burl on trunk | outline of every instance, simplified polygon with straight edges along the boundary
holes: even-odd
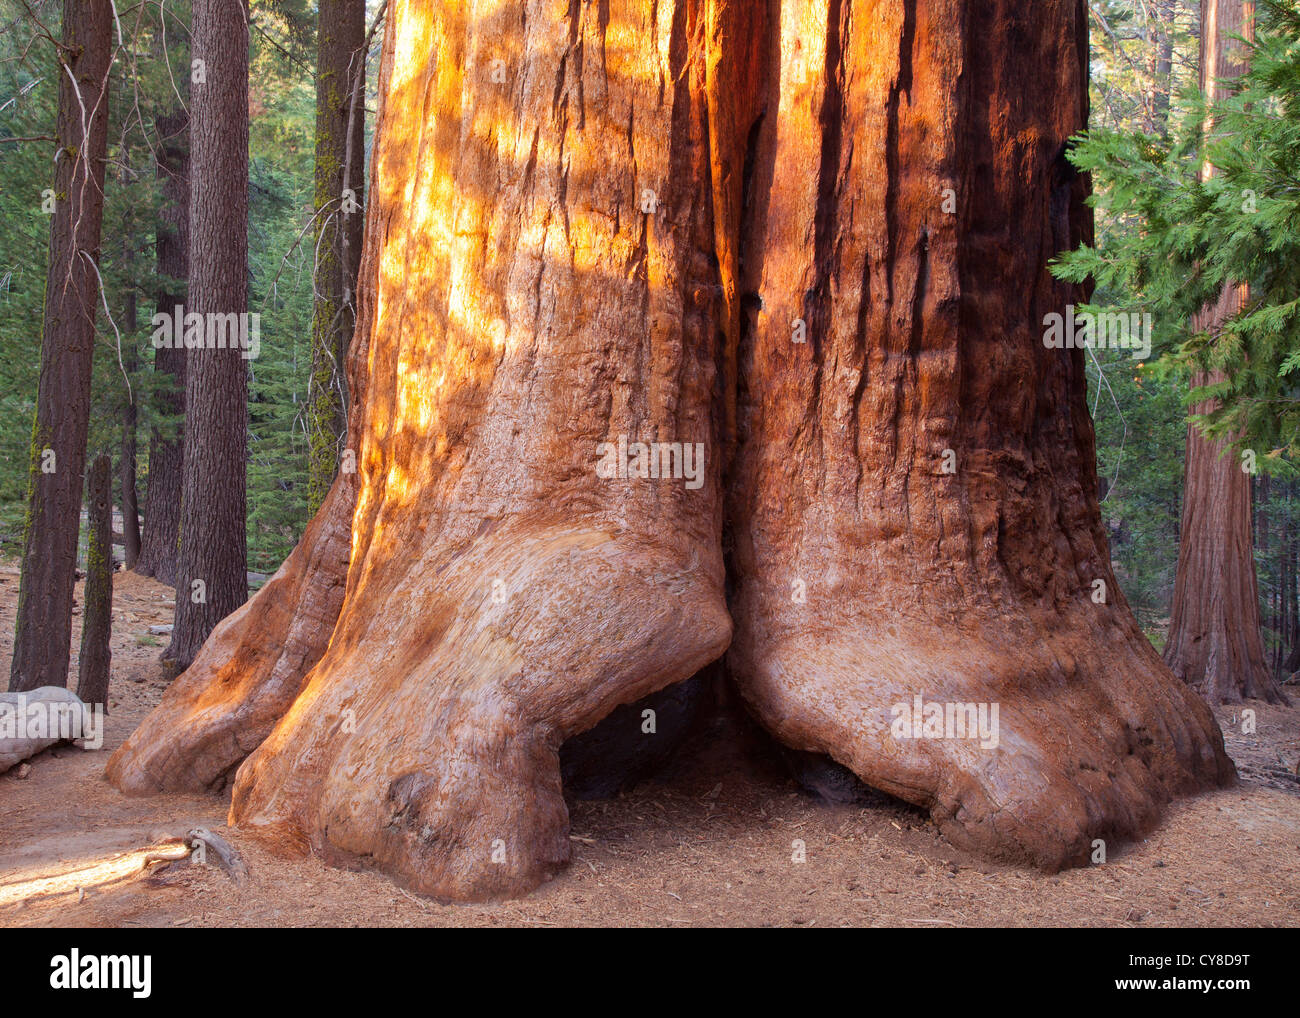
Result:
[[[558,747],[614,710],[720,659],[759,720],[791,747],[831,754],[871,784],[929,809],[951,839],[981,852],[1053,868],[1086,860],[1092,839],[1137,834],[1171,796],[1232,778],[1211,713],[1165,670],[1134,622],[1111,575],[1094,492],[1094,457],[1080,352],[1044,349],[1040,322],[1079,296],[1049,277],[1047,259],[1086,235],[1085,182],[1070,175],[1063,146],[1085,120],[1086,16],[1079,0],[725,4],[719,0],[504,6],[482,15],[451,5],[396,3],[387,29],[357,334],[351,357],[355,473],[343,472],[300,546],[259,596],[226,621],[108,768],[125,791],[218,787],[233,773],[232,824],[285,848],[374,863],[424,893],[465,900],[524,892],[568,859]],[[921,703],[999,708],[994,739],[933,739],[898,726],[896,706]]]

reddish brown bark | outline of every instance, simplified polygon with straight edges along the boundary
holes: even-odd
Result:
[[[1269,667],[1262,640],[1252,536],[1252,495],[1250,477],[1225,443],[1207,439],[1193,423],[1188,425],[1186,451],[1186,478],[1179,554],[1169,634],[1163,657],[1170,669],[1212,703],[1236,703],[1251,697],[1282,704],[1289,702]],[[1207,329],[1240,311],[1240,293],[1228,289],[1218,307],[1205,312]],[[1192,415],[1208,413],[1214,405],[1206,401],[1191,406]],[[1193,379],[1193,385],[1209,384],[1204,376]]]
[[[1085,121],[1086,16],[1079,0],[752,4],[685,0],[572,7],[563,20],[538,2],[480,17],[406,0],[390,8],[362,279],[361,331],[351,361],[359,471],[353,490],[344,477],[278,579],[231,619],[110,764],[110,777],[129,791],[207,786],[236,766],[230,822],[280,848],[375,864],[423,892],[466,900],[525,891],[568,858],[558,747],[621,705],[691,675],[726,651],[730,673],[762,722],[793,748],[830,754],[876,786],[928,807],[954,842],[1050,868],[1081,860],[1095,837],[1131,836],[1150,825],[1169,796],[1232,777],[1210,711],[1160,664],[1114,585],[1095,498],[1095,462],[1080,352],[1044,348],[1041,319],[1081,295],[1052,280],[1047,259],[1088,236],[1084,183],[1069,172],[1063,145]],[[913,698],[1000,703],[1001,746],[891,740],[890,707]],[[598,477],[598,446],[618,439],[705,444],[704,482]],[[302,653],[286,658],[279,648],[296,624]],[[724,601],[723,546],[729,547],[730,613]],[[805,321],[807,343],[791,343],[794,319]],[[1095,579],[1107,581],[1106,603],[1090,599]],[[319,561],[349,531],[351,548]],[[331,619],[346,557],[346,594]]]
[[[1088,861],[1093,839],[1130,838],[1150,826],[1172,794],[1228,779],[1232,772],[1210,711],[1166,671],[1132,617],[1114,579],[1096,501],[1094,438],[1085,403],[1083,351],[1045,348],[1042,322],[1085,295],[1052,279],[1048,258],[1091,237],[1084,188],[1063,157],[1066,141],[1086,123],[1087,15],[1076,0],[898,3],[782,3],[781,52],[817,36],[807,26],[827,16],[826,46],[805,56],[825,76],[783,64],[779,116],[765,120],[760,149],[769,175],[742,286],[757,308],[740,356],[742,445],[730,494],[734,534],[732,674],[766,726],[796,749],[827,753],[875,787],[927,808],[952,842],[1050,868]],[[1000,747],[991,752],[973,740],[898,738],[893,707],[925,703],[1000,705]],[[795,320],[807,322],[807,342],[791,341]],[[1105,604],[1091,599],[1097,579],[1105,582]]]

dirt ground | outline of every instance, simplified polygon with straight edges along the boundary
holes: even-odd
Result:
[[[865,806],[828,805],[803,793],[777,770],[705,750],[669,775],[609,801],[571,803],[573,858],[567,871],[523,900],[485,905],[445,905],[410,894],[379,873],[333,870],[314,858],[279,859],[225,826],[227,800],[204,796],[122,797],[101,778],[106,758],[160,698],[167,682],[157,658],[168,637],[147,638],[148,628],[171,622],[173,590],[133,574],[117,573],[114,597],[113,668],[105,745],[99,752],[59,746],[0,776],[0,926],[583,926],[770,925],[793,926],[1298,926],[1300,918],[1300,709],[1255,704],[1258,733],[1241,735],[1242,707],[1217,711],[1242,779],[1238,787],[1177,802],[1162,825],[1141,843],[1112,849],[1106,864],[1052,875],[985,863],[949,846],[923,814],[891,800]],[[146,846],[199,825],[229,840],[242,854],[251,876],[237,884],[218,866],[143,864]],[[0,565],[0,666],[8,673],[18,576],[12,566]]]

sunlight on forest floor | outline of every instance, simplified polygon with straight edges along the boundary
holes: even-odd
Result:
[[[67,867],[52,873],[23,880],[0,883],[0,907],[23,901],[34,903],[63,895],[72,895],[93,888],[97,888],[139,875],[146,869],[147,862],[172,846],[154,845],[99,859],[81,859],[69,861]]]

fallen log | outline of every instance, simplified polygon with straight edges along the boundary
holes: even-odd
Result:
[[[23,693],[0,693],[0,773],[60,742],[70,741],[84,748],[97,750],[102,744],[102,710],[91,709],[71,691],[58,686],[46,686]]]

